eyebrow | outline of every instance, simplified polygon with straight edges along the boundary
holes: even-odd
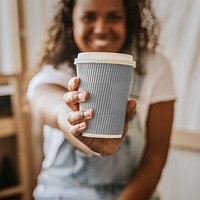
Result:
[[[118,9],[114,9],[107,12],[110,13],[122,13],[123,15],[124,12],[122,10]],[[84,13],[92,13],[96,12],[96,10],[90,10],[86,8],[84,11],[83,9]],[[97,7],[97,11],[99,11],[98,9]]]

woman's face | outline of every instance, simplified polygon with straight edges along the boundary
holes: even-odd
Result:
[[[126,17],[124,8],[123,4],[123,0],[77,0],[74,7],[72,16],[73,26],[73,34],[75,42],[81,52],[120,52],[125,41],[126,31]]]

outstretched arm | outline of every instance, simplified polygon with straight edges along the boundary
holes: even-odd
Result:
[[[63,95],[67,92],[66,88],[53,84],[44,84],[46,85],[41,85],[34,89],[33,92],[32,96],[29,100],[32,112],[36,117],[42,124],[46,124],[52,127],[59,129],[63,131],[67,140],[72,143],[75,147],[89,155],[101,155],[97,153],[92,151],[92,150],[77,139],[70,133],[71,127],[67,120],[67,114],[72,111],[69,107],[67,107],[63,100]]]
[[[115,139],[109,139],[91,138],[83,137],[82,134],[87,128],[87,120],[91,119],[95,114],[93,108],[83,111],[79,111],[79,102],[87,101],[88,94],[85,92],[78,92],[79,78],[73,78],[69,83],[69,90],[60,86],[53,84],[49,84],[38,86],[33,92],[30,102],[32,109],[33,113],[38,117],[43,124],[47,124],[62,131],[65,135],[65,138],[75,146],[75,147],[89,155],[101,155],[105,156],[110,155],[115,152],[118,147],[121,143],[126,135],[128,124],[128,119],[133,115],[135,111],[136,103],[134,100],[129,100],[127,106],[127,113],[124,131],[123,137]],[[64,100],[62,99],[64,95]]]

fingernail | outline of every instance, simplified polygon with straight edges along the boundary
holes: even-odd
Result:
[[[86,117],[90,117],[91,115],[91,110],[88,110],[84,112],[84,116]]]
[[[78,94],[78,98],[81,100],[84,100],[86,95],[87,94],[82,92]]]

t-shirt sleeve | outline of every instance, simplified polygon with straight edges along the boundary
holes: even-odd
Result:
[[[167,101],[176,100],[176,95],[173,78],[172,70],[170,65],[168,61],[165,57],[161,55],[156,53],[157,54],[150,55],[148,56],[146,65],[144,78],[143,83],[141,89],[138,107],[137,110],[139,117],[139,118],[143,132],[146,132],[146,121],[148,114],[149,107],[150,105],[155,103]]]
[[[163,57],[161,56],[156,59],[156,65],[155,65],[151,67],[155,67],[155,69],[151,71],[155,74],[151,76],[154,77],[153,85],[150,103],[155,103],[157,102],[175,100],[176,98],[176,94],[174,84],[173,76],[171,67],[168,61],[165,57]]]
[[[71,68],[67,68],[65,65],[65,68],[62,66],[57,69],[50,65],[46,65],[48,66],[44,66],[40,72],[38,73],[30,80],[27,91],[27,97],[29,100],[32,96],[33,91],[39,86],[47,84],[54,84],[67,88],[68,81],[74,76],[73,70]]]

